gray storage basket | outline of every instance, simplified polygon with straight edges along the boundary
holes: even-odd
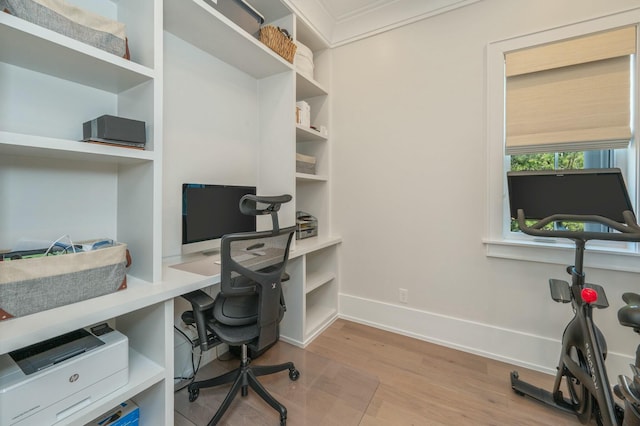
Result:
[[[310,156],[297,153],[296,156],[296,173],[315,174],[316,172],[316,159],[314,156]]]
[[[116,245],[92,251],[25,259],[0,261],[0,320],[23,316],[69,304],[104,295],[126,288],[126,268],[130,262],[126,244],[118,243]]]
[[[72,38],[121,57],[128,58],[127,45],[124,24],[92,13],[70,4],[63,0],[0,0],[0,11],[4,11],[30,22]]]

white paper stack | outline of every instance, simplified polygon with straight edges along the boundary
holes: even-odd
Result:
[[[310,127],[310,106],[307,102],[303,101],[298,101],[300,102],[296,102],[296,122],[302,126],[306,127]]]

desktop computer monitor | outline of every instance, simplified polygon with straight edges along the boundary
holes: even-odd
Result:
[[[241,232],[252,232],[256,230],[256,217],[242,214],[239,208],[240,199],[247,194],[256,194],[256,186],[241,186],[185,183],[182,188],[182,250],[183,254],[199,252],[209,254],[219,251],[221,237],[226,234]]]

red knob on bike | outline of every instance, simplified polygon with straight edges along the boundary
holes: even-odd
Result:
[[[598,295],[596,291],[594,289],[590,288],[583,288],[581,292],[581,296],[584,302],[591,304],[597,301]]]

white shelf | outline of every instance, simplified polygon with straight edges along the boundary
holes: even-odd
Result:
[[[328,283],[335,279],[336,275],[331,269],[327,271],[322,271],[310,273],[307,273],[305,289],[305,293],[307,294]]]
[[[324,182],[328,181],[328,177],[321,175],[317,175],[301,173],[296,173],[296,180],[300,181],[319,182]]]
[[[166,30],[192,45],[258,79],[291,70],[293,66],[226,17],[201,0],[164,0],[164,26]]]
[[[83,425],[89,422],[115,407],[119,404],[135,396],[148,388],[164,379],[165,370],[161,367],[129,347],[129,376],[128,383],[122,387],[117,389],[103,398],[91,404],[90,409],[82,410],[75,414],[64,419],[65,424]]]
[[[73,39],[5,13],[0,13],[0,40],[4,40],[7,45],[0,50],[0,61],[20,67],[32,70],[113,93],[119,93],[153,79],[155,74],[152,69],[114,55]]]
[[[0,155],[26,156],[81,160],[96,162],[106,162],[123,164],[150,161],[154,160],[154,153],[149,151],[89,143],[70,140],[22,134],[0,131]]]
[[[298,101],[318,96],[324,96],[328,95],[328,91],[318,82],[314,80],[309,79],[304,75],[296,72],[296,100]]]
[[[126,289],[102,296],[21,317],[14,318],[0,322],[0,354],[9,352],[77,329],[84,326],[104,321],[164,300],[160,287],[128,275]]]
[[[299,124],[296,124],[296,142],[315,141],[327,141],[327,137],[322,135],[317,131]]]
[[[295,241],[295,249],[291,251],[290,258],[293,258],[301,256],[332,246],[339,244],[341,241],[341,237],[335,236],[319,236],[302,239]]]

